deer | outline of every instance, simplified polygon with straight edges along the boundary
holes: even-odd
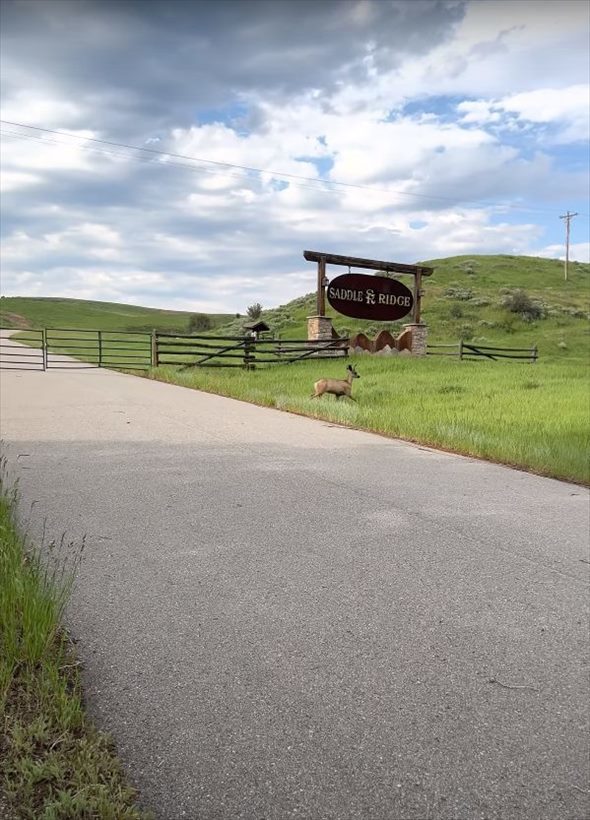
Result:
[[[337,401],[340,397],[345,396],[356,402],[351,393],[353,379],[361,378],[352,365],[348,365],[347,370],[347,378],[343,380],[327,379],[321,379],[314,383],[314,392],[310,398],[318,398],[327,393],[334,395]]]

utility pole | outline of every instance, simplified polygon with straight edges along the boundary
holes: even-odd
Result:
[[[568,209],[567,215],[561,215],[559,218],[565,220],[566,228],[566,256],[564,270],[564,278],[566,282],[568,279],[569,247],[570,235],[570,222],[572,218],[578,215],[578,213],[570,213]]]

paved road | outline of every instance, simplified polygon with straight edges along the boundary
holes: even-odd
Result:
[[[589,816],[588,648],[588,492],[583,488],[185,389],[108,372],[2,373],[2,435],[19,476],[25,512],[33,505],[34,529],[45,518],[48,534],[86,535],[86,558],[69,616],[83,658],[90,711],[101,726],[113,732],[131,777],[158,818],[375,820],[424,818],[581,819]]]

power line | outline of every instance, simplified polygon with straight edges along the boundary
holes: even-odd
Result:
[[[170,158],[190,161],[227,169],[236,169],[248,173],[264,174],[278,178],[288,179],[299,187],[304,187],[297,182],[311,183],[311,189],[329,192],[342,188],[357,190],[367,192],[402,196],[425,200],[447,202],[457,205],[457,198],[407,192],[333,180],[326,180],[233,163],[213,160],[170,152],[91,137],[86,137],[56,130],[7,120],[0,119],[3,124],[82,141],[99,145],[139,152],[156,157],[165,157],[168,165],[172,165],[206,171],[183,163],[172,162]],[[509,203],[495,202],[499,206],[516,210],[541,213],[553,213],[547,209],[541,209]],[[12,133],[11,136],[26,138],[32,138],[32,135]],[[470,201],[472,205],[483,204],[485,200]],[[115,154],[119,156],[133,158],[133,155]],[[68,144],[60,141],[54,144]],[[40,140],[49,143],[49,139]],[[226,172],[226,176],[234,176]]]
[[[174,167],[183,168],[195,172],[242,180],[242,181],[252,179],[246,172],[238,173],[233,173],[229,171],[221,171],[211,168],[202,168],[183,162],[168,160],[168,154],[162,152],[167,162],[159,162],[157,167]],[[75,148],[111,157],[117,157],[144,163],[153,163],[158,158],[140,156],[119,152],[99,146],[80,144]],[[72,144],[40,135],[19,133],[0,129],[0,135],[8,137],[33,141],[48,145],[58,145],[70,146]],[[339,194],[343,192],[325,187],[333,184],[328,180],[317,179],[317,185],[304,184],[296,181],[290,181],[289,185],[302,189],[313,190],[323,193]]]

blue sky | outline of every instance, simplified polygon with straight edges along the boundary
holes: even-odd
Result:
[[[588,262],[589,5],[583,0],[556,3],[524,0],[412,0],[222,0],[115,2],[108,0],[3,0],[1,25],[2,139],[2,294],[102,299],[177,309],[242,312],[255,300],[272,307],[315,289],[315,270],[302,256],[305,249],[410,262],[459,254],[498,253],[564,256],[564,212],[573,210],[571,257]]]

